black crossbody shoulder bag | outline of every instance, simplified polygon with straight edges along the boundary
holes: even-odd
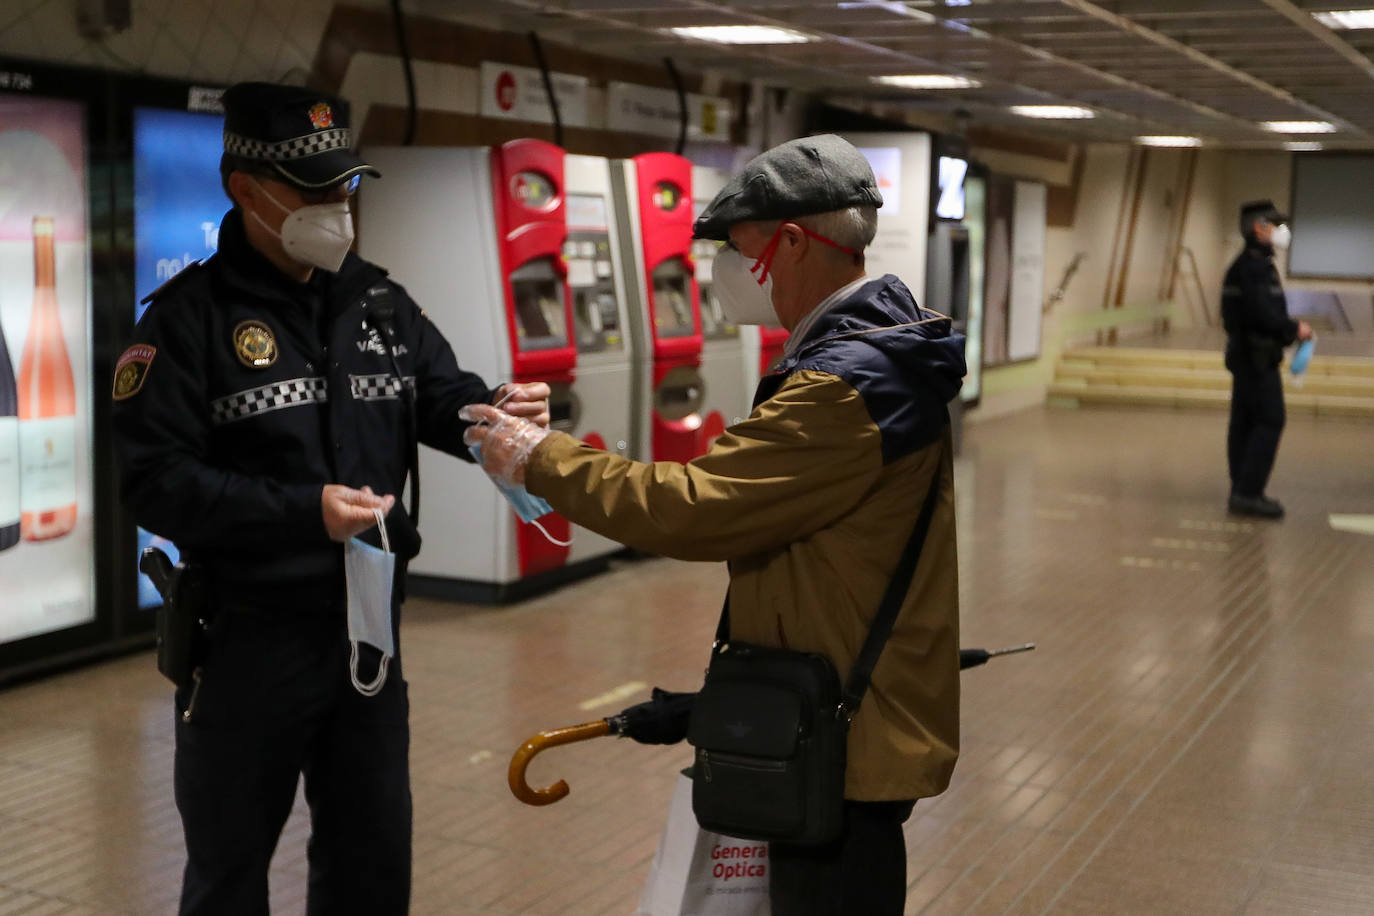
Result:
[[[909,588],[933,515],[943,475],[942,456],[915,526],[887,588],[864,643],[843,687],[833,663],[823,655],[729,641],[729,597],[723,609],[705,681],[692,709],[687,740],[695,747],[693,810],[704,829],[746,839],[818,846],[835,838],[841,831],[848,731]]]

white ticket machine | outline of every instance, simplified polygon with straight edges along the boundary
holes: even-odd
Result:
[[[572,307],[564,249],[566,234],[563,150],[539,140],[516,140],[497,148],[388,147],[367,149],[366,156],[386,177],[373,194],[364,192],[359,208],[359,253],[390,271],[451,343],[461,367],[477,373],[493,385],[503,381],[548,381],[554,390],[550,402],[553,428],[569,430],[577,427]],[[422,446],[420,461],[423,551],[410,565],[412,592],[466,600],[503,601],[526,596],[571,577],[567,548],[552,545],[535,527],[520,522],[493,483],[475,466]],[[553,513],[539,521],[556,539],[568,541],[570,523]]]
[[[703,422],[700,435],[704,451],[730,425],[740,422],[749,415],[753,390],[746,378],[745,349],[740,328],[728,319],[712,293],[713,261],[721,243],[711,240],[693,239],[692,255],[699,292],[702,335],[701,375],[704,387],[702,408]],[[724,186],[729,176],[725,171],[694,165],[692,172],[693,213],[696,218]]]
[[[569,432],[590,445],[629,457],[633,449],[633,394],[637,380],[630,339],[625,288],[611,182],[611,161],[600,157],[567,155],[564,159],[567,234],[563,249],[572,301],[577,359],[576,379],[573,385],[575,422]],[[579,564],[623,550],[619,543],[574,524],[568,563]]]

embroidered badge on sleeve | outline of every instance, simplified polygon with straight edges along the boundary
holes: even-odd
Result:
[[[156,353],[156,347],[144,344],[137,344],[128,348],[120,357],[115,368],[112,397],[117,401],[128,399],[139,393],[146,379],[152,362]]]

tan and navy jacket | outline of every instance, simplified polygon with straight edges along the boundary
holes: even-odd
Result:
[[[761,381],[750,417],[724,431],[707,454],[685,465],[672,462],[636,463],[553,432],[533,451],[525,485],[571,521],[639,549],[688,560],[729,562],[732,639],[824,653],[844,677],[856,656],[936,472],[943,475],[936,513],[908,595],[850,732],[846,797],[855,800],[897,800],[932,796],[946,789],[957,755],[959,728],[958,591],[951,453],[946,405],[957,394],[964,371],[963,343],[946,318],[920,309],[905,286],[891,275],[867,283],[826,312],[791,354]]]

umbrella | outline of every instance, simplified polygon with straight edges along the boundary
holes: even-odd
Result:
[[[675,744],[686,738],[695,692],[670,692],[654,687],[650,700],[626,708],[616,715],[578,725],[541,732],[531,737],[513,755],[508,772],[509,785],[514,795],[525,804],[537,806],[552,804],[566,796],[570,790],[566,781],[561,780],[544,789],[534,789],[526,781],[526,770],[533,757],[549,747],[578,742],[608,735],[627,737],[644,744]],[[960,670],[985,664],[990,658],[1033,650],[1036,644],[1030,643],[1015,647],[995,650],[977,649],[960,649]]]

